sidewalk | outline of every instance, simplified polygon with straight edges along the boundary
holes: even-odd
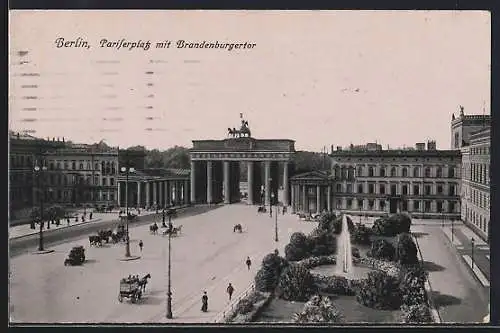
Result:
[[[83,209],[74,213],[76,213],[78,217],[78,222],[75,222],[74,216],[70,219],[70,223],[68,226],[66,219],[62,219],[59,227],[52,223],[49,230],[45,224],[44,229],[44,233],[59,229],[72,227],[74,226],[91,223],[112,221],[119,219],[119,210],[115,210],[109,213],[100,213],[92,212],[93,216],[92,220],[88,220],[88,219],[84,222],[82,222],[81,217],[83,213]],[[9,239],[21,237],[40,233],[39,232],[39,224],[36,224],[36,229],[31,229],[29,224],[24,224],[20,225],[16,225],[9,228]],[[141,210],[139,217],[154,215],[156,214],[156,210]],[[184,206],[172,207],[174,209],[180,209],[186,207],[185,204]],[[137,214],[137,211],[134,209],[130,209],[130,213]],[[89,217],[89,213],[93,210],[87,209],[87,218]],[[158,214],[162,213],[161,209]]]

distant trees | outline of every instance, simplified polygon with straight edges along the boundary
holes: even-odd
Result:
[[[295,174],[298,174],[308,172],[315,170],[326,170],[330,169],[330,161],[328,157],[324,154],[315,152],[301,151],[297,151],[293,159],[295,170]]]
[[[156,149],[148,150],[143,146],[136,146],[126,149],[133,151],[145,151],[146,154],[145,159],[145,168],[162,168],[185,169],[190,169],[190,164],[189,149],[181,146],[175,146],[166,150],[162,151]]]

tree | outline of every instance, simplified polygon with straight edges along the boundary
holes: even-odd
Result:
[[[391,243],[384,239],[378,239],[372,243],[372,246],[368,254],[372,257],[376,259],[379,259],[391,261],[394,260],[395,255],[395,251],[396,251],[394,247]]]
[[[400,233],[409,233],[411,225],[411,220],[408,215],[402,214],[395,214],[388,217],[383,217],[375,220],[374,224],[372,228],[373,232],[378,235],[385,236],[393,237]]]
[[[353,244],[366,245],[370,245],[371,241],[372,229],[369,228],[364,225],[360,225],[356,226],[354,231],[351,235],[351,240]]]
[[[398,309],[401,305],[401,300],[398,282],[398,279],[381,271],[370,271],[366,279],[361,280],[360,288],[357,288],[357,293],[356,297],[358,302],[368,307],[377,309],[390,310]]]
[[[297,261],[303,259],[308,256],[310,248],[309,243],[307,238],[302,232],[296,232],[291,235],[290,239],[290,243],[286,245],[285,250],[285,256],[286,260],[293,261]]]
[[[284,269],[288,266],[288,262],[277,254],[275,253],[270,253],[264,257],[262,261],[262,265],[255,277],[255,285],[257,290],[265,292],[273,292],[277,285],[279,277]]]
[[[316,170],[322,170],[329,169],[330,164],[328,158],[323,154],[315,152],[301,151],[297,151],[293,157],[293,161],[295,168],[295,174],[305,173]]]
[[[416,245],[409,233],[402,233],[397,236],[397,240],[396,257],[398,261],[401,265],[413,265],[418,263],[417,249]]]

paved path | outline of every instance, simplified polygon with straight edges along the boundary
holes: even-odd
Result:
[[[292,232],[299,231],[310,232],[317,223],[302,222],[294,215],[279,215],[279,243],[274,242],[274,220],[267,214],[257,214],[256,207],[236,204],[219,208],[203,214],[174,220],[174,225],[183,224],[183,233],[178,237],[172,238],[172,264],[173,320],[165,319],[167,237],[149,234],[149,225],[131,227],[131,253],[142,255],[139,260],[125,262],[118,260],[124,253],[124,245],[111,245],[100,248],[88,247],[88,238],[54,246],[55,253],[44,255],[25,254],[11,259],[11,320],[15,322],[131,322],[135,323],[180,322],[184,323],[213,322],[219,314],[230,306],[225,290],[229,281],[235,286],[235,298],[250,286],[259,267],[263,256],[277,248],[282,252]],[[144,275],[148,273],[152,276],[141,304],[119,303],[117,299],[120,278],[133,274]],[[65,267],[63,263],[72,246],[83,245],[86,249],[87,262],[82,267]],[[202,290],[209,292],[209,312],[203,314],[200,310]],[[233,233],[233,227],[237,222],[243,225],[244,233]],[[253,264],[251,270],[247,270],[244,261],[247,256],[251,257]],[[143,239],[145,249],[140,253],[137,243]]]
[[[475,278],[470,270],[442,231],[440,225],[431,226],[427,225],[413,225],[411,230],[417,238],[424,260],[424,264],[429,273],[429,280],[433,293],[433,298],[443,323],[469,323],[482,322],[483,317],[486,316],[489,299],[489,289],[482,286]]]

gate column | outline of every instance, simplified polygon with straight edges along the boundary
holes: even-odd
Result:
[[[253,203],[253,168],[254,164],[253,161],[248,161],[247,164],[247,171],[248,193],[248,200],[247,200],[249,205],[253,205],[254,201]]]

